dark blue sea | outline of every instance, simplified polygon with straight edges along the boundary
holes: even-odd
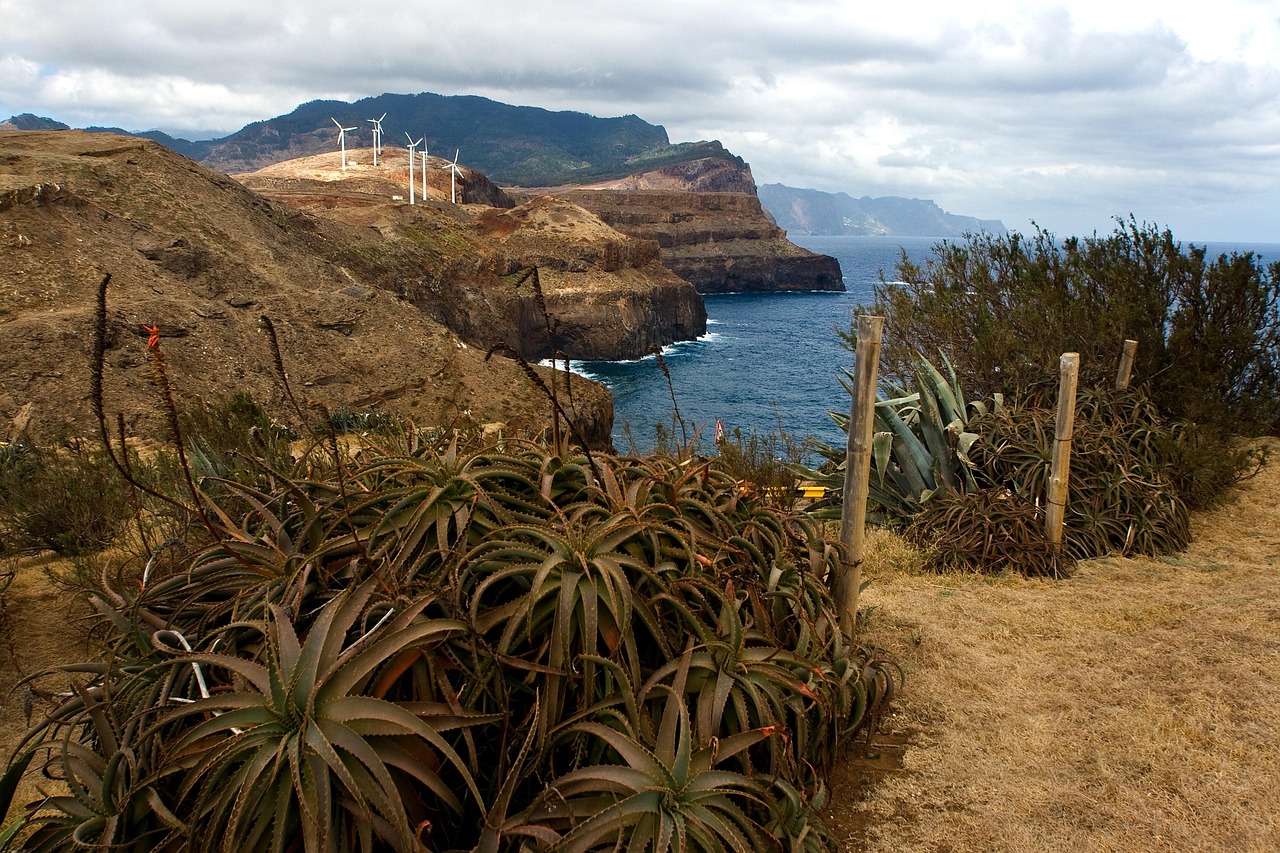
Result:
[[[689,430],[701,429],[704,447],[710,446],[717,419],[730,431],[737,427],[746,435],[777,430],[779,420],[794,437],[812,435],[830,444],[843,444],[844,437],[827,415],[828,410],[848,410],[848,397],[836,378],[841,368],[851,366],[853,356],[842,347],[836,328],[849,329],[860,304],[870,305],[881,270],[890,281],[903,250],[916,263],[928,259],[937,240],[930,238],[792,236],[793,243],[838,259],[847,292],[714,295],[705,297],[709,320],[705,337],[665,348],[662,355],[670,372],[679,411]],[[614,444],[621,451],[653,449],[656,424],[672,427],[672,401],[667,382],[653,356],[634,362],[574,362],[573,369],[608,385],[615,398]],[[1267,262],[1280,260],[1280,244],[1208,243],[1209,254],[1253,251]]]

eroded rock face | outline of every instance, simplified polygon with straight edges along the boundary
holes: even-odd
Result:
[[[833,258],[815,254],[788,242],[785,232],[771,221],[753,192],[693,192],[641,189],[636,190],[563,188],[555,192],[596,214],[605,222],[624,233],[658,242],[663,263],[701,293],[765,291],[843,291],[844,286],[838,262]]]
[[[499,346],[534,362],[561,352],[576,360],[639,359],[652,348],[705,334],[705,309],[695,289],[664,266],[657,242],[623,234],[567,199],[544,195],[527,198],[517,207],[504,196],[501,206],[449,203],[434,192],[414,206],[387,202],[399,189],[394,165],[382,177],[370,167],[340,173],[338,164],[316,157],[275,165],[239,179],[271,198],[376,234],[373,246],[350,248],[340,253],[340,262],[406,300],[474,346],[486,351]]]
[[[510,210],[485,209],[475,218],[474,231],[494,250],[493,256],[460,260],[444,273],[419,282],[408,297],[465,338],[485,347],[506,346],[532,361],[562,353],[575,360],[612,360],[640,358],[653,347],[695,338],[705,333],[707,313],[700,297],[692,287],[662,265],[658,244],[619,233],[585,210],[563,199],[543,195]]]

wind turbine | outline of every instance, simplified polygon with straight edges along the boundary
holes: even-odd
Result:
[[[457,163],[461,149],[456,149],[454,161],[441,167],[443,169],[449,169],[451,172],[451,202],[457,204],[456,193],[456,179],[460,171]]]
[[[423,149],[420,153],[421,157],[421,171],[422,189],[421,194],[424,201],[427,197],[427,166],[428,150],[424,144]]]
[[[341,166],[342,170],[346,172],[347,166],[345,151],[345,133],[349,131],[353,131],[357,129],[356,127],[344,127],[335,119],[331,117],[331,121],[337,126],[340,132],[339,138],[342,155]]]
[[[382,132],[381,121],[387,116],[385,111],[380,118],[366,120],[373,124],[373,139],[374,143],[373,164],[376,168],[378,164],[378,156],[381,152],[383,130]]]
[[[423,142],[425,138],[420,138],[417,142],[413,141],[410,135],[406,132],[406,137],[408,141],[409,161],[409,179],[410,205],[415,205],[414,193],[415,189],[414,178],[414,155],[416,146]]]

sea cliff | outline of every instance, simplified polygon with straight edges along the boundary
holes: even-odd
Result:
[[[737,159],[705,158],[695,161],[581,187],[572,186],[537,189],[507,188],[507,192],[517,199],[539,193],[553,193],[588,210],[620,232],[658,243],[663,264],[703,293],[762,291],[839,291],[845,289],[837,260],[813,253],[791,243],[762,207],[748,166]]]

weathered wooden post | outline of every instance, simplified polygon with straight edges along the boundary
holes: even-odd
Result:
[[[1048,488],[1046,512],[1046,534],[1051,547],[1056,551],[1061,549],[1064,522],[1069,482],[1071,442],[1073,433],[1076,395],[1080,356],[1076,353],[1064,353],[1060,360],[1060,389],[1056,416],[1055,437]]]
[[[1138,342],[1131,339],[1125,339],[1123,346],[1123,350],[1117,375],[1115,387],[1118,390],[1124,390],[1129,387],[1132,370],[1134,364]]]
[[[854,388],[851,400],[851,415],[848,427],[841,527],[845,558],[834,589],[842,632],[850,638],[855,632],[863,555],[866,509],[868,498],[876,397],[877,375],[884,321],[882,317],[860,315],[857,326],[854,374]]]

